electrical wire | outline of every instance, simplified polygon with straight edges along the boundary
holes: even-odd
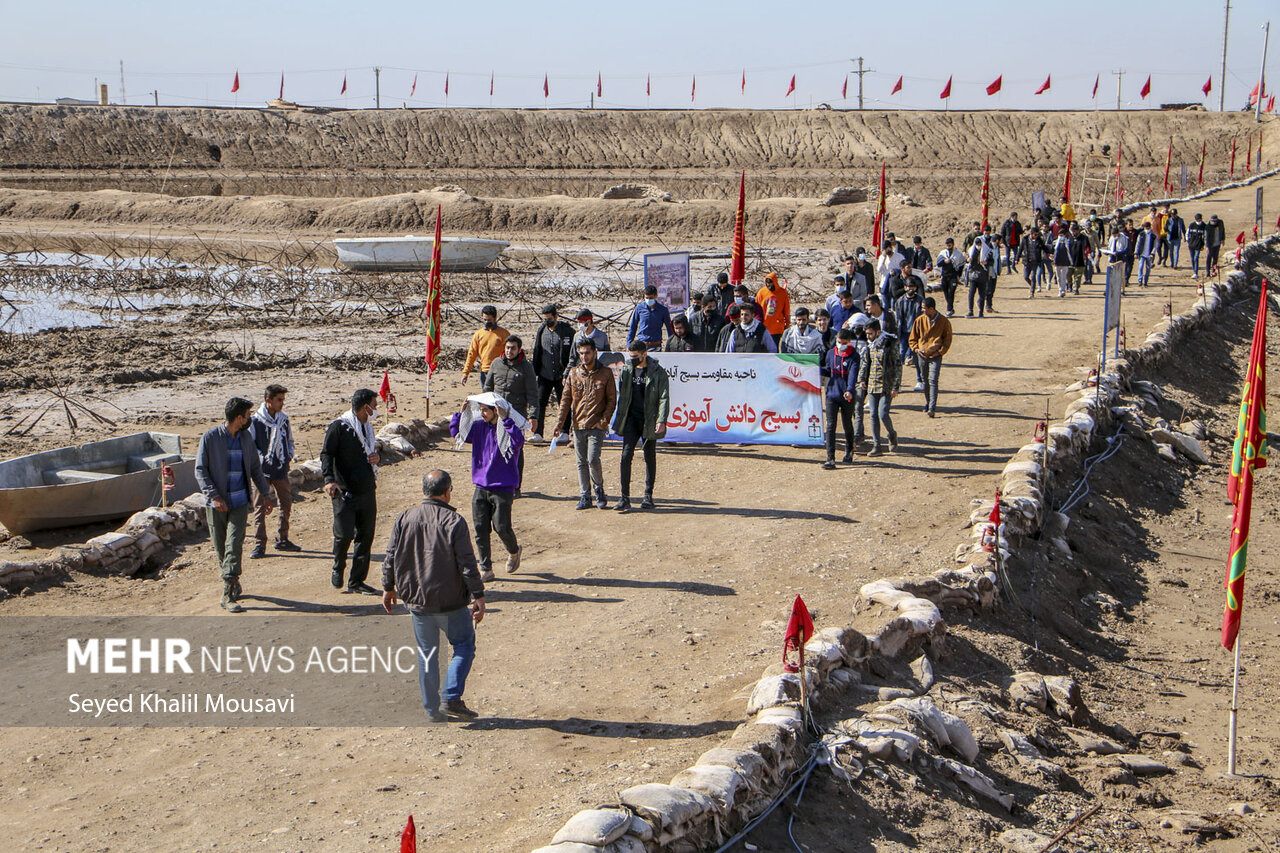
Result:
[[[798,779],[780,793],[765,811],[751,821],[739,832],[714,851],[714,853],[727,853],[730,849],[762,823],[798,787],[803,786],[817,765],[817,751],[811,749],[810,756],[803,766],[792,774],[794,778],[797,774],[801,774]]]
[[[1082,500],[1090,494],[1090,488],[1088,482],[1088,477],[1096,465],[1114,456],[1118,451],[1126,435],[1121,429],[1107,439],[1108,446],[1105,450],[1086,460],[1084,470],[1067,499],[1059,506],[1057,511],[1067,513]]]

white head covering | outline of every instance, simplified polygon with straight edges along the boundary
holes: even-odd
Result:
[[[468,405],[461,415],[458,426],[458,432],[455,444],[458,451],[463,449],[474,421],[481,420],[480,407],[485,406],[497,409],[501,417],[512,419],[517,429],[524,429],[529,422],[518,412],[513,409],[505,398],[493,392],[486,392],[482,394],[467,396]],[[499,450],[505,460],[510,460],[514,452],[509,434],[499,425],[496,432]]]

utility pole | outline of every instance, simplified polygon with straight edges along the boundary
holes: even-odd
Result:
[[[1270,25],[1269,21],[1264,24],[1264,43],[1258,88],[1258,96],[1255,111],[1255,121],[1260,123],[1262,111],[1265,79],[1265,72],[1269,40],[1269,29]],[[1261,163],[1259,163],[1259,168],[1261,171]]]
[[[121,100],[122,105],[127,105],[127,100],[125,92],[125,84],[123,60],[120,60],[119,65],[120,74]]]
[[[855,72],[858,76],[858,110],[863,110],[863,79],[865,74],[873,72],[873,69],[864,68],[864,57],[849,60],[852,62],[856,61],[858,64],[858,68]]]
[[[1223,40],[1222,45],[1222,57],[1219,93],[1220,91],[1220,112],[1225,111],[1225,93],[1228,38],[1229,17],[1230,9],[1230,0],[1225,0]]]
[[[380,110],[380,67],[374,67],[375,79],[375,108]]]
[[[1110,72],[1117,77],[1116,109],[1121,110],[1121,85],[1123,76],[1128,72],[1123,69]]]
[[[158,90],[153,90],[154,102],[155,107],[159,107]]]

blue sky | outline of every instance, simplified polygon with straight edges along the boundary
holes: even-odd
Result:
[[[841,99],[841,87],[857,56],[866,58],[865,96],[867,109],[940,108],[939,91],[954,74],[952,109],[1091,109],[1094,78],[1101,74],[1097,106],[1115,108],[1117,69],[1124,69],[1122,103],[1127,109],[1203,99],[1200,86],[1212,74],[1211,108],[1217,109],[1223,15],[1222,2],[1075,3],[1065,12],[1048,4],[897,3],[894,18],[881,17],[885,4],[720,2],[572,3],[486,2],[316,2],[288,4],[234,0],[205,4],[143,1],[126,4],[68,2],[9,4],[0,36],[0,100],[47,101],[64,96],[92,98],[95,78],[109,84],[113,102],[120,102],[120,60],[124,62],[126,99],[129,104],[152,103],[155,89],[162,104],[261,104],[278,94],[282,70],[288,100],[337,107],[373,107],[375,66],[382,66],[382,107],[445,105],[444,76],[449,72],[449,106],[586,107],[602,74],[601,107],[740,107],[772,109],[826,104],[856,108],[857,76],[848,76],[848,99]],[[1265,17],[1278,7],[1261,0],[1233,0],[1226,81],[1227,109],[1240,108],[1257,79]],[[1002,92],[989,98],[984,87],[1003,74]],[[1144,103],[1137,92],[1151,74],[1153,93]],[[1050,73],[1053,86],[1040,97],[1032,94]],[[796,76],[795,97],[783,97],[792,74]],[[898,75],[905,76],[902,92],[889,96]],[[237,96],[229,91],[236,70],[242,84]],[[549,76],[550,98],[542,98],[543,74]],[[651,77],[652,97],[645,94],[646,76]],[[345,74],[348,94],[338,94]],[[696,75],[696,101],[689,100]]]

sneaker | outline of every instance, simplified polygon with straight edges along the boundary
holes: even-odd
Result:
[[[443,708],[443,713],[451,717],[470,719],[474,719],[478,717],[478,713],[466,706],[463,700],[458,699],[445,701]]]
[[[510,554],[506,563],[506,569],[507,573],[515,573],[520,567],[522,557],[523,547],[519,546],[516,552]]]
[[[354,585],[350,585],[344,590],[344,594],[361,594],[375,596],[381,596],[382,593],[367,584],[362,582]]]
[[[480,574],[481,580],[484,582],[492,582],[496,581],[496,576],[492,569],[483,569]]]
[[[829,458],[820,466],[824,470],[836,470],[836,465],[834,459]]]
[[[852,451],[849,451],[843,456],[842,463],[846,465],[850,465],[854,463],[854,455]]]
[[[566,443],[570,441],[570,434],[567,432],[562,432],[559,437],[559,443],[562,444]]]
[[[536,443],[540,443],[544,440],[542,434],[535,433],[530,436],[530,441]]]
[[[448,722],[448,716],[439,710],[426,709],[426,724],[431,725],[442,725]]]
[[[583,510],[587,509],[591,506],[591,502],[587,495],[582,495],[575,508],[577,510]]]
[[[932,410],[926,410],[926,415],[930,418],[935,418],[936,416],[934,411]]]
[[[344,573],[342,569],[333,569],[331,575],[331,585],[336,589],[342,589],[344,580]]]
[[[872,457],[880,456],[882,452],[881,447],[879,443],[875,443],[866,455]]]
[[[965,315],[967,319],[968,318],[974,318],[974,313],[970,312]]]
[[[286,552],[301,552],[301,547],[287,539],[281,539],[276,542],[275,545],[276,550]]]
[[[898,445],[897,435],[896,432],[890,432],[888,436],[889,450],[896,450]]]
[[[596,492],[595,500],[595,504],[598,509],[608,509],[608,499],[603,491]]]
[[[1196,280],[1199,278],[1198,274],[1193,274],[1192,279],[1192,280]]]
[[[613,508],[616,511],[623,513],[627,512],[631,510],[631,504],[629,498],[624,496],[619,498],[619,499]]]
[[[261,543],[257,543],[249,554],[249,559],[259,559],[265,557],[266,551],[265,544]]]
[[[955,312],[953,311],[947,311],[946,314],[947,317],[950,318],[955,316]]]
[[[640,506],[642,510],[653,510],[655,506],[651,494],[646,494],[642,500]]]
[[[917,382],[912,390],[915,392],[921,392],[925,390],[924,384],[920,382]]]

